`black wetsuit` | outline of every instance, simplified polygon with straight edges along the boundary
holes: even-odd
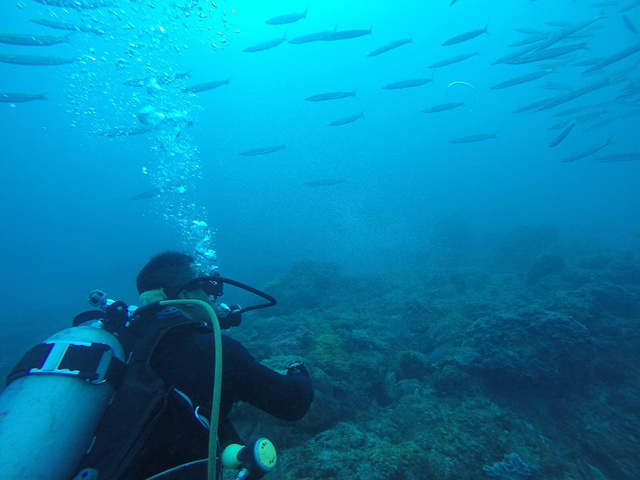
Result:
[[[223,335],[222,340],[223,369],[219,437],[222,446],[239,441],[227,418],[233,404],[242,400],[280,419],[291,421],[301,419],[307,412],[314,397],[310,378],[306,371],[284,375],[274,371],[258,363],[238,341]],[[186,407],[185,401],[174,393],[168,395],[164,411],[153,427],[151,433],[121,478],[123,480],[140,480],[179,465],[207,457],[209,432],[197,421],[192,410]],[[214,355],[214,335],[210,333],[201,333],[191,329],[183,329],[162,339],[151,358],[151,367],[167,385],[171,385],[188,396],[194,407],[200,406],[199,413],[209,419],[213,389]],[[199,468],[181,471],[164,478],[198,479],[206,470],[206,465],[201,464]]]

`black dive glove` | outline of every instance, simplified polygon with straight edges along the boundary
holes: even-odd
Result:
[[[235,304],[233,305],[227,305],[221,302],[216,308],[216,312],[219,322],[221,329],[227,329],[241,325],[241,307]]]

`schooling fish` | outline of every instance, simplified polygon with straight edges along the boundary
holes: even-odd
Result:
[[[461,101],[457,102],[446,103],[429,107],[423,110],[423,113],[437,113],[457,108],[463,106],[465,102]]]
[[[229,84],[230,78],[223,80],[216,80],[185,87],[181,90],[185,93],[199,93],[205,91],[212,90],[221,87],[221,86]]]
[[[249,53],[257,52],[275,48],[286,40],[286,35],[283,37],[267,41],[245,48],[243,51]]]
[[[543,99],[521,107],[512,113],[521,113],[541,108],[551,102],[556,100],[559,96]]]
[[[562,161],[564,163],[572,162],[586,157],[592,155],[596,153],[607,146],[612,145],[612,137],[609,137],[604,143],[598,144],[593,145],[582,150],[574,154],[565,157]]]
[[[44,94],[36,94],[14,93],[0,93],[0,103],[22,103],[37,100],[45,100]]]
[[[408,88],[414,87],[418,87],[432,82],[432,79],[424,78],[418,78],[416,79],[412,79],[401,81],[395,82],[382,87],[383,89],[392,90]]]
[[[340,126],[352,123],[356,121],[361,118],[365,118],[363,112],[359,112],[361,113],[351,115],[334,121],[328,124],[330,126]]]
[[[461,137],[455,138],[448,143],[458,144],[478,142],[484,141],[497,138],[497,132],[492,134],[481,134]]]
[[[475,52],[471,52],[448,58],[437,62],[429,66],[429,68],[438,68],[446,66],[460,62],[478,55],[480,51],[476,50]]]
[[[442,43],[442,46],[448,46],[456,44],[470,40],[479,36],[487,32],[488,26],[488,22],[485,27],[482,29],[473,30],[456,36],[449,39]]]
[[[101,35],[105,34],[105,31],[95,27],[84,25],[73,24],[54,20],[44,18],[46,19],[31,19],[30,22],[51,28],[61,30],[72,31],[76,31],[88,33],[92,33],[97,35]]]
[[[0,43],[24,46],[45,46],[54,45],[62,43],[70,43],[69,41],[70,35],[61,36],[41,35],[37,35],[0,33]]]
[[[550,148],[554,147],[561,143],[568,135],[574,127],[578,121],[574,118],[569,124],[565,126],[563,130],[550,142],[549,147]]]
[[[265,21],[266,24],[273,25],[280,25],[293,23],[298,21],[302,19],[306,19],[306,15],[308,10],[308,7],[304,12],[288,14],[281,15],[273,17]]]
[[[288,43],[293,44],[302,44],[320,41],[325,41],[329,39],[329,36],[336,32],[333,30],[331,31],[326,31],[320,32],[304,35],[291,39]]]
[[[0,54],[0,62],[19,65],[40,66],[52,66],[72,63],[76,61],[77,57],[70,57],[66,58],[60,57],[38,56],[32,55],[6,55]]]
[[[64,8],[89,9],[96,9],[100,8],[113,6],[113,3],[103,0],[34,0],[37,2],[48,6],[52,6]]]
[[[543,111],[565,103],[594,91],[611,85],[613,82],[612,78],[607,77],[574,90],[556,97],[538,108],[538,111]]]
[[[263,147],[247,150],[239,153],[238,155],[245,156],[256,156],[269,154],[274,153],[283,149],[286,148],[286,144]]]
[[[528,82],[536,80],[552,72],[551,68],[546,70],[541,70],[533,72],[506,80],[495,85],[489,88],[494,89],[501,89],[506,88]]]
[[[592,159],[594,162],[603,163],[623,162],[640,160],[640,152],[632,152],[628,153],[624,153],[612,154]]]
[[[638,33],[638,30],[636,26],[634,21],[627,15],[626,14],[622,16],[624,22],[629,31],[635,35],[639,34]]]
[[[318,94],[306,98],[305,100],[314,102],[323,101],[342,99],[350,97],[355,97],[356,92],[330,92],[328,93]]]
[[[640,51],[640,42],[639,42],[605,59],[599,63],[584,71],[583,74],[587,74],[601,69],[621,60],[627,57]]]
[[[361,37],[367,35],[371,35],[372,29],[371,28],[367,30],[354,30],[334,31],[325,38],[324,37],[324,41],[333,41],[349,39]]]
[[[589,49],[587,42],[550,48],[544,49],[546,50],[535,51],[517,58],[504,62],[508,64],[520,64],[531,63],[550,59],[554,59],[579,50]]]
[[[396,40],[380,47],[370,52],[367,56],[371,57],[380,55],[396,48],[400,47],[409,43],[413,43],[412,37],[406,39]]]

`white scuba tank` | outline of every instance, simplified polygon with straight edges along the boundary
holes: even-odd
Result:
[[[4,480],[68,480],[74,476],[81,458],[90,447],[95,430],[114,393],[114,386],[103,377],[113,357],[124,363],[124,350],[116,337],[101,327],[101,323],[96,321],[67,329],[55,334],[43,343],[54,344],[41,368],[31,369],[29,374],[13,380],[0,395],[0,477]],[[99,377],[92,381],[80,378],[71,370],[60,370],[59,365],[70,346],[87,346],[91,344],[101,344],[106,346],[95,370]]]

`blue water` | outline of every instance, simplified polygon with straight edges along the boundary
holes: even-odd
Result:
[[[538,87],[548,80],[578,88],[638,63],[639,52],[589,77],[580,74],[589,67],[563,66],[541,80],[501,90],[489,89],[503,80],[537,70],[537,65],[490,65],[524,35],[514,29],[524,27],[553,31],[547,21],[577,23],[604,13],[585,50],[578,51],[575,60],[606,57],[639,42],[617,11],[632,0],[602,9],[582,0],[488,1],[371,1],[191,2],[119,0],[117,7],[82,11],[24,1],[0,3],[0,33],[65,34],[30,22],[31,18],[48,18],[103,27],[108,34],[73,33],[71,43],[47,47],[23,47],[0,44],[0,54],[79,57],[74,64],[42,67],[0,63],[0,92],[46,93],[46,101],[0,105],[1,297],[0,326],[8,337],[0,363],[2,373],[30,343],[67,325],[71,316],[84,309],[87,291],[100,287],[112,297],[136,302],[135,275],[152,255],[166,249],[183,249],[195,254],[200,237],[190,229],[194,221],[206,221],[211,238],[204,243],[218,255],[204,260],[227,276],[258,286],[283,274],[299,259],[336,262],[344,272],[355,274],[409,271],[427,255],[436,266],[447,251],[435,249],[438,225],[452,217],[463,219],[478,239],[492,239],[523,225],[554,225],[564,241],[586,238],[614,251],[639,248],[640,162],[597,163],[588,158],[565,164],[561,159],[612,136],[613,143],[600,154],[639,152],[638,116],[622,116],[639,108],[638,96],[609,104],[602,118],[621,117],[615,122],[589,133],[583,131],[597,121],[576,126],[564,142],[552,149],[547,145],[559,132],[546,129],[561,120],[553,114],[570,107],[614,101],[624,87],[639,78],[634,69],[623,80],[555,108],[541,112],[514,114],[515,109],[558,93]],[[146,135],[112,138],[96,135],[112,128],[140,126],[138,115],[145,107],[182,114],[194,125],[164,126]],[[372,34],[350,40],[293,45],[286,42],[271,50],[244,54],[246,47],[285,36],[289,38],[332,29],[372,29]],[[433,82],[418,88],[383,90],[391,82],[431,76],[430,63],[477,49],[479,56],[436,70]],[[190,71],[191,77],[153,90],[122,85],[133,78]],[[425,108],[450,101],[446,88],[454,81],[473,85],[449,89],[449,95],[469,99],[464,108],[433,114],[420,113]],[[133,201],[133,195],[156,189],[161,178],[177,182],[185,192],[170,191],[157,198]],[[263,21],[278,14],[304,11],[308,7],[307,18],[290,25],[272,26]],[[181,93],[184,86],[230,78],[229,85],[195,95]],[[330,102],[307,102],[305,97],[332,91],[356,91],[356,97]],[[441,43],[458,34],[486,26],[489,34],[445,48]],[[411,37],[413,42],[375,58],[365,54],[391,41]],[[497,139],[462,145],[448,143],[456,137],[497,133]],[[287,148],[271,155],[244,157],[240,151],[282,144]],[[347,125],[331,128],[328,123],[362,111],[365,117]],[[338,185],[311,187],[304,183],[324,179],[345,180]],[[625,13],[640,25],[640,7]]]

